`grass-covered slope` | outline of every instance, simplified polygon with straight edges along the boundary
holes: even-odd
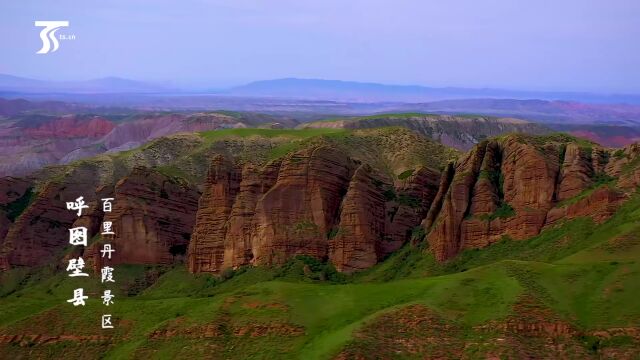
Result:
[[[587,219],[578,219],[558,225],[527,241],[497,243],[485,249],[465,252],[448,263],[438,264],[419,247],[406,247],[380,265],[352,277],[339,276],[331,267],[308,259],[294,260],[281,269],[251,268],[223,274],[223,279],[187,273],[183,267],[166,268],[118,265],[116,303],[107,309],[119,319],[115,331],[100,330],[99,317],[106,310],[97,297],[102,286],[94,279],[71,279],[49,268],[32,271],[17,269],[1,274],[0,331],[4,340],[0,353],[21,357],[70,358],[139,358],[320,359],[359,356],[367,357],[420,358],[432,356],[482,358],[493,355],[509,357],[630,358],[639,351],[640,307],[636,306],[640,290],[640,196],[635,195],[610,219],[599,226]],[[86,308],[74,308],[65,302],[74,288],[82,285],[91,297]]]
[[[250,128],[215,130],[196,133],[179,134],[160,138],[138,148],[126,151],[96,156],[92,158],[80,160],[67,165],[47,167],[34,175],[40,185],[51,180],[74,180],[68,178],[76,169],[91,168],[102,184],[112,184],[128,174],[136,166],[155,168],[166,175],[180,177],[196,185],[203,182],[212,158],[216,155],[220,154],[239,163],[249,162],[260,165],[306,147],[324,144],[340,148],[354,159],[366,162],[392,175],[396,175],[408,169],[427,166],[437,169],[459,156],[457,151],[425,138],[414,132],[404,128],[391,127],[360,130],[336,129],[266,129]]]
[[[351,129],[362,129],[392,126],[398,126],[407,128],[417,132],[424,136],[460,150],[467,150],[486,138],[509,133],[522,133],[536,135],[549,133],[550,130],[541,125],[518,119],[510,118],[502,118],[478,115],[453,115],[410,113],[390,113],[376,115],[353,117],[333,118],[299,125],[300,128]]]

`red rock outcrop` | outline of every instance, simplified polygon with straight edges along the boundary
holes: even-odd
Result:
[[[385,234],[384,240],[380,243],[378,251],[378,258],[380,259],[399,249],[411,235],[414,229],[424,218],[438,191],[438,185],[440,181],[440,173],[432,169],[425,167],[421,167],[414,171],[407,179],[401,180],[397,180],[395,184],[395,197],[386,203],[386,211]]]
[[[193,272],[209,272],[221,269],[224,259],[224,243],[226,232],[226,225],[232,210],[235,199],[240,187],[242,171],[219,154],[212,160],[202,196],[199,201],[195,225],[191,241],[189,245],[188,268]]]
[[[600,187],[590,193],[584,191],[615,176],[619,177],[618,188],[633,189],[640,183],[640,174],[634,157],[640,154],[633,146],[614,156],[610,150],[578,144],[562,137],[534,138],[516,135],[483,142],[457,161],[446,166],[442,174],[428,167],[420,167],[401,180],[394,180],[384,171],[351,158],[341,148],[315,144],[264,165],[217,155],[212,159],[201,197],[194,186],[146,168],[137,168],[116,184],[96,189],[98,185],[114,182],[94,167],[77,167],[62,180],[41,184],[34,201],[10,228],[0,250],[1,267],[38,265],[47,262],[68,244],[68,229],[73,226],[86,226],[91,236],[97,234],[102,221],[112,221],[116,238],[107,238],[116,248],[115,263],[165,264],[173,262],[187,252],[188,269],[192,272],[216,272],[245,265],[279,265],[299,254],[332,261],[339,271],[350,272],[368,268],[398,249],[414,236],[421,239],[424,234],[437,260],[444,261],[467,249],[485,247],[505,237],[517,240],[530,238],[561,219],[589,216],[599,222],[609,217],[626,197],[623,192],[607,186]],[[0,206],[21,198],[32,185],[28,182],[1,179],[0,187],[15,189],[0,195]],[[80,218],[65,208],[65,201],[71,201],[83,195],[89,207]],[[106,196],[115,197],[113,213],[103,214],[98,199]],[[94,245],[85,255],[98,254]],[[7,225],[0,214],[0,230]]]
[[[252,245],[252,241],[251,237],[256,225],[253,221],[253,218],[258,200],[275,184],[280,167],[280,161],[268,163],[262,170],[251,164],[244,165],[242,172],[242,180],[240,183],[240,189],[232,208],[228,223],[227,231],[225,235],[223,268],[229,267],[233,268],[250,263],[253,259]]]
[[[595,160],[592,163],[591,153],[590,149],[586,149],[582,148],[576,144],[571,143],[566,146],[563,165],[561,170],[559,187],[557,193],[557,199],[561,201],[571,198],[579,194],[593,183],[591,179],[594,174],[594,162],[597,167],[600,162]]]
[[[621,203],[627,198],[622,191],[611,188],[607,186],[603,186],[598,188],[587,196],[572,203],[563,206],[559,206],[552,209],[548,213],[545,225],[551,225],[562,219],[567,220],[579,217],[587,216],[592,218],[596,223],[600,223],[613,215]]]
[[[425,215],[437,191],[440,173],[428,168],[419,168],[410,176],[394,185],[389,177],[369,165],[354,161],[341,151],[324,145],[306,148],[289,155],[281,161],[270,163],[263,167],[247,164],[240,167],[220,157],[214,158],[199,206],[196,224],[188,255],[189,270],[193,272],[215,272],[248,264],[261,265],[278,265],[297,255],[312,256],[321,260],[329,259],[341,271],[349,272],[370,267],[405,243]]]
[[[33,186],[32,181],[27,179],[11,177],[0,178],[0,206],[5,206],[19,199]]]
[[[508,204],[514,209],[515,215],[504,219],[508,229],[507,235],[514,239],[523,239],[537,235],[543,225],[548,211],[553,205],[557,179],[559,170],[560,146],[554,143],[539,145],[523,142],[514,137],[509,137],[503,144],[503,161],[501,171],[504,177],[504,203]]]
[[[377,263],[380,244],[385,241],[385,221],[386,217],[385,197],[383,193],[384,183],[375,177],[373,170],[369,165],[362,165],[357,168],[351,181],[342,205],[339,225],[330,232],[329,249],[329,258],[339,271],[349,272],[367,268]]]
[[[297,255],[309,255],[321,259],[327,258],[328,254],[327,236],[337,223],[337,218],[342,199],[347,190],[349,182],[355,168],[355,163],[342,152],[326,146],[320,146],[299,151],[283,160],[276,183],[257,203],[255,215],[256,228],[252,238],[252,242],[255,264],[281,264],[291,257]]]
[[[620,173],[623,166],[610,166],[610,155],[608,151],[597,146],[582,146],[567,139],[542,139],[523,136],[509,136],[480,144],[443,175],[439,191],[422,225],[427,233],[427,240],[436,259],[445,261],[465,249],[484,247],[505,237],[517,240],[526,239],[539,234],[542,229],[562,218],[570,219],[581,216],[589,216],[599,223],[610,216],[625,197],[621,192],[604,187],[570,205],[563,205],[565,200],[573,198],[593,186],[597,177],[614,176],[614,171]],[[622,187],[640,183],[640,171],[636,179],[634,173],[627,171],[618,184]]]
[[[455,168],[453,163],[448,163],[442,175],[436,195],[430,207],[426,217],[421,223],[422,227],[426,229],[430,229],[434,223],[436,219],[443,207],[445,198],[452,181],[455,174]]]
[[[187,184],[177,181],[150,169],[137,167],[127,176],[119,181],[115,187],[112,212],[106,213],[103,220],[112,222],[114,235],[106,235],[104,241],[111,242],[116,250],[112,263],[157,264],[168,264],[174,262],[177,257],[184,256],[189,242],[194,224],[199,194],[196,190]]]
[[[59,117],[35,127],[28,127],[24,129],[24,134],[36,138],[59,138],[64,137],[68,138],[75,137],[96,138],[104,136],[110,132],[115,127],[114,123],[107,119],[97,116],[88,119],[73,115],[68,115]]]
[[[43,184],[35,196],[33,201],[16,220],[11,226],[0,251],[0,260],[4,269],[10,266],[34,266],[47,263],[69,243],[69,229],[78,218],[76,213],[66,209],[66,201],[73,201],[82,195],[87,203],[96,199],[95,189],[100,180],[98,169],[91,167],[79,167],[72,170],[64,180],[51,181]]]
[[[441,208],[438,216],[435,220],[428,236],[428,240],[435,256],[438,260],[443,260],[453,256],[458,253],[460,246],[461,232],[461,223],[467,214],[472,194],[472,190],[476,179],[479,173],[486,149],[486,143],[485,146],[478,146],[473,149],[456,165],[455,174],[450,185],[445,191]]]

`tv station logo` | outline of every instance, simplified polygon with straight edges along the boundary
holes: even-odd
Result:
[[[42,48],[35,54],[46,54],[51,53],[57,51],[60,45],[59,40],[75,40],[75,34],[68,35],[62,34],[56,36],[56,32],[61,29],[69,26],[69,21],[35,21],[34,24],[37,27],[43,27],[40,33],[40,38],[42,41]]]

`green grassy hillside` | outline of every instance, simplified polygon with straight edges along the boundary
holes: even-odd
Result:
[[[520,133],[540,135],[549,133],[550,130],[541,125],[518,119],[510,118],[502,118],[479,115],[453,115],[418,113],[385,113],[373,115],[350,117],[333,118],[301,124],[297,127],[307,129],[313,128],[326,129],[364,129],[394,126],[408,128],[424,136],[460,150],[467,150],[486,138],[512,133]]]
[[[266,129],[250,128],[215,130],[198,133],[188,133],[159,138],[138,148],[111,154],[105,154],[81,160],[65,165],[47,167],[34,175],[39,185],[51,180],[71,179],[74,169],[91,168],[103,184],[113,184],[126,175],[136,166],[155,168],[167,175],[179,177],[197,185],[204,181],[211,159],[218,153],[239,163],[249,162],[260,165],[285,156],[295,151],[311,146],[325,145],[340,148],[354,159],[366,162],[393,176],[406,170],[426,166],[441,168],[449,161],[455,159],[459,155],[457,151],[425,138],[410,130],[398,127],[379,128],[358,130],[340,129]]]
[[[367,354],[382,343],[394,349],[397,358],[420,358],[425,354],[482,358],[493,353],[519,357],[495,339],[504,337],[519,344],[518,348],[545,354],[544,348],[537,348],[538,341],[556,341],[578,357],[596,357],[608,354],[633,354],[640,346],[633,332],[640,325],[640,308],[636,305],[640,290],[640,196],[635,195],[609,220],[599,226],[587,219],[577,219],[557,226],[530,240],[500,242],[485,249],[468,251],[448,263],[438,264],[423,249],[408,246],[369,271],[349,277],[336,275],[332,267],[304,258],[293,260],[282,268],[244,268],[219,278],[188,274],[182,266],[171,267],[117,266],[116,304],[108,311],[118,317],[118,326],[113,332],[99,329],[99,318],[104,309],[97,298],[101,287],[95,280],[70,279],[51,269],[32,271],[17,269],[1,274],[0,335],[43,334],[54,336],[73,334],[75,338],[42,344],[42,339],[28,339],[1,345],[0,352],[26,358],[32,356],[79,358],[170,358],[191,357],[271,359],[275,358],[320,359]],[[529,323],[549,322],[571,329],[571,335],[529,335],[496,333],[497,326],[510,321]],[[412,323],[416,311],[437,324],[447,341],[431,343],[423,342],[435,328]],[[92,298],[85,308],[75,308],[64,302],[81,283]],[[381,321],[389,327],[409,328],[408,332],[380,331]],[[422,350],[414,355],[410,350],[413,345]],[[403,337],[404,346],[393,341]]]

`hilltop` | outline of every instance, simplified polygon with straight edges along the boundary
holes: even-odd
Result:
[[[460,115],[456,116],[448,115],[413,113],[392,113],[366,116],[329,119],[298,125],[302,128],[339,128],[358,129],[391,126],[400,126],[408,128],[445,145],[461,150],[468,150],[479,142],[489,137],[510,133],[525,133],[535,135],[550,133],[551,131],[543,126],[520,119],[508,118],[500,118],[476,115]]]
[[[104,110],[98,113],[63,113],[59,115],[42,114],[36,111],[16,114],[5,119],[0,119],[0,151],[5,154],[0,161],[0,176],[21,176],[30,174],[47,165],[63,164],[105,153],[115,153],[136,148],[158,138],[179,133],[203,131],[218,129],[260,127],[273,127],[278,128],[295,126],[297,122],[291,119],[247,112],[242,113],[225,111],[211,112],[140,112],[129,110],[111,112]],[[51,103],[50,106],[63,106],[58,103]],[[45,106],[42,102],[32,106]]]

